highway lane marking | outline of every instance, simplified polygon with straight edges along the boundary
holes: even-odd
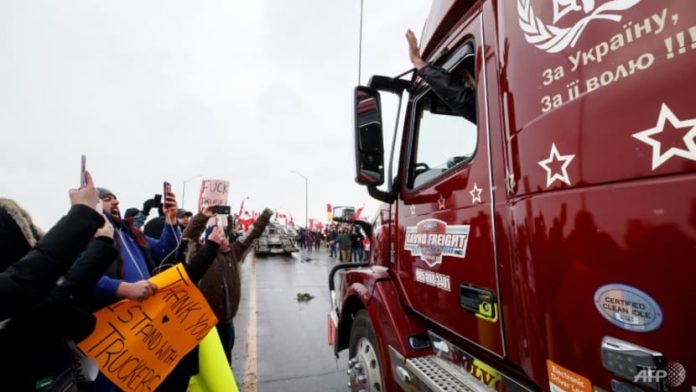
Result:
[[[247,332],[247,367],[244,382],[244,392],[257,392],[257,359],[256,324],[256,257],[252,257],[252,266],[250,285],[249,318]]]

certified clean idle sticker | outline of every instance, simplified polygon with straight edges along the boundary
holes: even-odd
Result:
[[[637,332],[649,332],[658,329],[663,321],[663,314],[661,309],[655,300],[646,293],[639,289],[634,287],[622,284],[608,284],[597,289],[594,295],[594,302],[597,309],[603,317],[618,327],[627,330]]]
[[[451,256],[461,258],[465,257],[470,225],[448,225],[443,221],[435,219],[427,219],[419,222],[416,226],[410,226],[406,228],[406,236],[404,249],[410,251],[413,256],[419,256],[430,268],[442,262],[442,256]]]

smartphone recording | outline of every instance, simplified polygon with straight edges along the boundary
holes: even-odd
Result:
[[[228,205],[217,205],[212,207],[212,212],[217,215],[229,215],[231,212],[231,207]]]
[[[80,188],[82,188],[86,186],[86,180],[85,176],[86,166],[86,155],[82,154],[84,155],[81,155],[81,162],[80,181]]]

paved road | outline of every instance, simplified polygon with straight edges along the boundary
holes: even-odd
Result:
[[[338,262],[328,257],[328,252],[323,249],[318,252],[296,253],[291,257],[281,256],[256,257],[251,253],[242,265],[242,300],[235,324],[237,336],[233,353],[233,369],[241,391],[258,392],[343,392],[347,391],[347,352],[342,352],[339,359],[334,358],[332,348],[327,345],[327,313],[330,307],[327,278],[329,270]],[[307,302],[297,302],[297,296],[299,292],[311,294],[315,298]]]

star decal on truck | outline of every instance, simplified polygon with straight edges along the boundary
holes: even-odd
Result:
[[[691,160],[696,161],[696,118],[681,121],[676,116],[664,102],[661,107],[658,119],[655,127],[635,133],[632,136],[640,141],[649,145],[652,149],[652,171],[673,157],[677,156]],[[676,132],[684,132],[684,136],[678,139],[680,141],[679,146],[668,142],[666,138],[670,136],[674,137]],[[663,146],[664,142],[668,146]]]
[[[481,194],[481,193],[483,189],[478,187],[476,183],[474,183],[474,186],[469,192],[472,197],[472,204],[481,203],[482,203]]]
[[[515,193],[516,181],[514,175],[514,174],[511,169],[506,176],[505,181],[508,194],[512,195],[513,194]]]
[[[567,168],[576,155],[560,155],[557,148],[553,142],[552,144],[550,154],[548,158],[540,161],[538,163],[547,173],[547,178],[546,187],[549,188],[554,181],[558,180],[570,185],[571,185],[570,179],[567,170]]]

